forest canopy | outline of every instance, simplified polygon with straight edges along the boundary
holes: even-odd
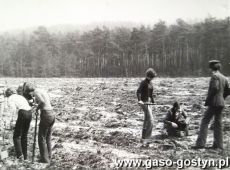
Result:
[[[109,28],[105,26],[92,29],[92,30],[80,33],[79,31],[50,33],[45,26],[40,26],[30,34],[23,32],[19,34],[15,35],[8,33],[0,34],[0,76],[15,77],[134,77],[143,76],[146,68],[153,67],[160,76],[206,76],[209,74],[207,65],[209,60],[214,59],[220,60],[222,64],[222,70],[224,74],[230,75],[230,17],[223,19],[218,19],[210,17],[203,21],[191,24],[181,19],[177,19],[175,24],[167,25],[164,21],[160,21],[151,27],[143,25],[131,28],[123,27]]]

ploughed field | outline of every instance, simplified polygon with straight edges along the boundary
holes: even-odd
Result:
[[[224,127],[224,151],[208,149],[192,150],[191,147],[195,142],[201,118],[206,108],[203,106],[207,91],[209,78],[158,78],[153,80],[156,105],[153,106],[153,112],[155,120],[151,144],[147,147],[142,147],[140,141],[144,115],[137,104],[136,91],[140,82],[144,78],[39,78],[33,79],[5,78],[1,78],[1,83],[10,86],[17,86],[25,81],[35,82],[38,87],[46,89],[49,92],[56,115],[56,120],[52,136],[53,156],[52,161],[50,165],[37,163],[39,156],[38,143],[36,146],[36,155],[34,164],[31,163],[32,148],[35,122],[33,117],[28,137],[29,142],[28,151],[29,157],[28,161],[17,161],[14,156],[12,135],[13,131],[6,128],[1,128],[1,151],[8,150],[9,157],[0,161],[0,168],[25,169],[63,169],[96,168],[116,168],[116,164],[115,160],[134,159],[170,160],[175,161],[179,159],[217,159],[230,157],[230,106],[230,96],[226,102],[227,105],[224,111],[223,121]],[[170,107],[176,100],[180,102],[190,118],[189,136],[183,136],[179,138],[166,138],[162,120]],[[212,146],[213,132],[209,130],[207,142],[207,146]],[[4,113],[3,120],[8,124],[10,116],[6,109]],[[171,167],[163,167],[158,169],[175,169],[175,166]],[[192,166],[185,169],[197,169]]]

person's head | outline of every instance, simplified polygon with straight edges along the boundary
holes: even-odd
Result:
[[[23,85],[23,91],[25,94],[29,94],[34,91],[36,87],[31,83],[29,83],[25,82]]]
[[[11,97],[10,96],[17,93],[15,89],[16,88],[11,87],[9,88],[7,88],[5,92],[5,96],[7,97]]]
[[[154,69],[152,68],[148,68],[146,71],[146,78],[149,80],[151,80],[157,76],[157,75]]]
[[[17,90],[17,94],[22,95],[23,95],[23,85],[22,84],[18,86]]]
[[[176,101],[175,103],[174,101],[173,108],[174,111],[178,111],[180,108],[180,104]]]
[[[211,71],[216,71],[221,69],[221,65],[219,60],[212,60],[210,61],[209,62],[209,69],[213,70]]]

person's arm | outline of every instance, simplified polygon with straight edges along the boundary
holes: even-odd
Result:
[[[155,101],[153,97],[153,91],[150,97],[151,99],[151,103],[155,103]]]
[[[210,91],[211,89],[210,93],[211,91],[210,95],[213,96],[217,93],[220,88],[219,78],[215,75],[214,74],[211,78],[210,87]]]
[[[169,122],[171,115],[171,111],[168,111],[166,115],[166,116],[163,121],[165,125],[166,124],[170,124],[171,122],[170,120]]]
[[[168,126],[174,128],[178,128],[178,127],[177,123],[170,121],[168,120],[171,120],[166,118],[164,121],[164,125],[165,127]]]
[[[34,93],[35,99],[35,100],[38,104],[36,111],[37,111],[43,107],[45,102],[41,94],[42,93],[36,92]]]
[[[144,88],[144,83],[146,82],[142,81],[140,84],[138,89],[137,90],[137,94],[138,104],[140,105],[144,105],[144,103],[141,99],[141,95]]]
[[[182,115],[185,119],[185,123],[188,124],[189,123],[189,119],[187,114],[183,109],[182,111]]]
[[[139,101],[141,101],[141,94],[144,87],[144,81],[142,81],[139,86],[136,93],[137,95],[138,102]]]
[[[151,99],[151,103],[155,103],[153,96],[154,96],[153,91],[153,85],[151,81],[150,84],[150,85],[152,89],[151,91],[150,98]]]
[[[210,80],[208,92],[205,102],[205,106],[209,106],[211,101],[212,101],[214,96],[215,96],[219,89],[219,80],[217,76],[213,74]]]
[[[227,79],[225,83],[224,94],[223,93],[224,100],[229,94],[230,96],[230,90],[229,85]]]
[[[11,121],[12,121],[16,120],[17,114],[17,109],[15,104],[16,103],[12,101],[11,98],[8,98],[7,102],[7,106],[9,110],[9,111],[11,114]]]
[[[165,127],[168,126],[174,128],[178,128],[178,125],[174,122],[170,121],[172,114],[171,110],[169,110],[164,120],[164,123]]]
[[[182,114],[182,116],[186,119],[188,117],[186,112],[183,110],[181,110]]]

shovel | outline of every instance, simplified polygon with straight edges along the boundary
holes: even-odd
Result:
[[[38,113],[36,110],[35,114],[36,116],[35,125],[34,138],[33,148],[32,157],[32,163],[34,163],[35,151],[36,143],[37,129],[37,123],[38,117]]]
[[[143,104],[145,105],[157,105],[154,103],[147,102],[145,103]]]

